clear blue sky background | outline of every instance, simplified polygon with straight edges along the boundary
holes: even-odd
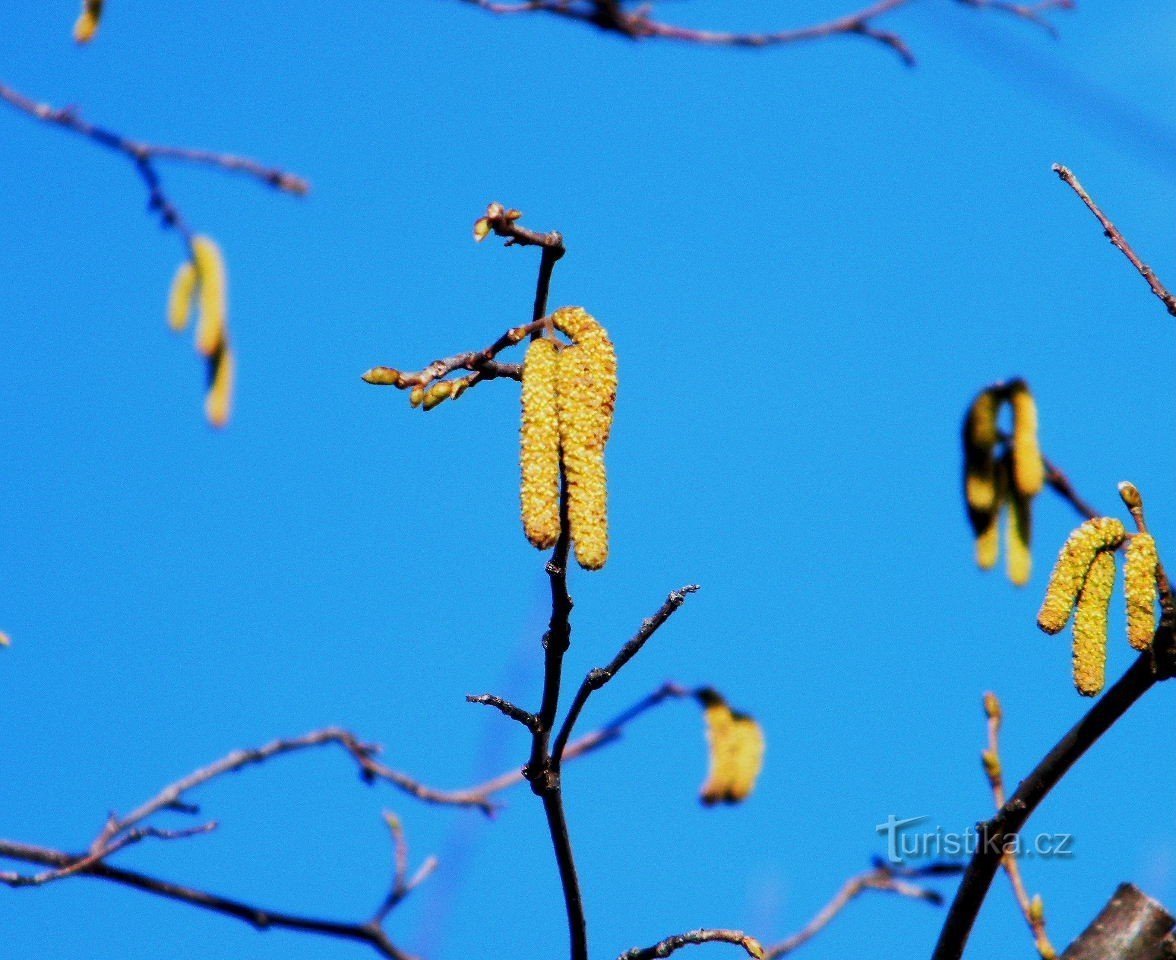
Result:
[[[139,137],[252,154],[310,176],[315,192],[303,202],[212,171],[166,168],[167,185],[192,222],[222,242],[230,267],[240,386],[232,428],[217,435],[201,419],[201,371],[189,345],[164,329],[163,302],[180,246],[144,214],[142,189],[124,159],[0,109],[0,407],[3,411],[0,624],[15,642],[0,658],[0,836],[82,849],[110,809],[128,810],[170,780],[235,748],[337,722],[386,745],[389,763],[443,787],[518,766],[527,749],[521,729],[462,700],[486,689],[536,702],[545,577],[517,522],[516,385],[493,382],[425,417],[358,376],[376,362],[407,366],[484,344],[528,314],[537,257],[470,240],[470,224],[490,199],[521,207],[531,225],[567,235],[552,302],[585,304],[607,324],[620,348],[622,389],[611,450],[613,559],[601,574],[572,576],[577,605],[570,677],[607,658],[673,587],[696,580],[704,588],[586,713],[597,723],[667,679],[712,683],[764,721],[770,752],[758,793],[744,808],[703,811],[695,798],[706,765],[697,710],[677,703],[635,725],[623,745],[568,768],[567,797],[596,958],[700,924],[743,927],[770,941],[795,929],[882,846],[873,826],[894,813],[959,831],[990,811],[979,763],[982,690],[997,689],[1007,705],[1006,768],[1014,781],[1086,708],[1070,687],[1068,637],[1044,638],[1032,623],[1051,558],[1076,518],[1050,496],[1040,503],[1034,581],[1025,591],[974,569],[958,493],[957,422],[973,391],[991,380],[1024,374],[1039,395],[1044,446],[1095,503],[1114,510],[1116,480],[1132,478],[1148,495],[1161,545],[1176,551],[1176,448],[1170,431],[1176,328],[1048,165],[1070,163],[1162,274],[1174,276],[1176,22],[1165,0],[1081,5],[1056,42],[1023,23],[936,0],[892,16],[921,59],[908,71],[885,49],[853,38],[756,54],[629,43],[542,18],[498,20],[456,3],[112,3],[98,43],[80,52],[68,41],[76,3],[11,0],[0,7],[0,60],[7,83]],[[380,809],[400,812],[417,856],[439,854],[440,871],[389,923],[397,941],[436,960],[475,954],[560,957],[566,946],[557,882],[537,803],[517,789],[500,819],[422,806],[386,787],[363,788],[344,756],[320,751],[249,771],[198,793],[215,835],[128,850],[117,862],[269,906],[347,919],[365,916],[384,893],[390,860]],[[1076,835],[1074,859],[1025,866],[1061,944],[1076,935],[1123,879],[1176,906],[1176,775],[1171,758],[1172,690],[1159,689],[1118,726],[1045,805],[1031,827]],[[37,891],[0,891],[0,928],[12,951],[41,958],[332,960],[366,956],[365,947],[249,927],[103,884],[79,879]],[[856,904],[806,951],[811,958],[925,955],[943,917],[934,907],[875,895]],[[663,6],[683,22],[753,26],[799,24],[848,4],[697,1]],[[981,916],[973,957],[1032,955],[1003,878]],[[1111,671],[1131,661],[1116,618]]]

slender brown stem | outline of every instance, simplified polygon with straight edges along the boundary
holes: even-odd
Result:
[[[669,594],[666,600],[653,616],[644,620],[639,630],[622,648],[607,666],[591,670],[582,682],[556,737],[551,752],[552,769],[558,772],[570,736],[582,710],[592,692],[599,689],[609,682],[624,665],[636,655],[653,635],[685,601],[687,595],[699,591],[699,585],[689,584]]]
[[[778,943],[767,948],[764,955],[765,960],[775,960],[792,952],[816,936],[846,907],[861,894],[870,890],[885,892],[938,905],[942,903],[942,898],[937,891],[910,882],[911,879],[942,877],[960,872],[959,865],[939,862],[915,868],[902,868],[883,863],[846,881],[830,901],[800,930]]]
[[[246,922],[258,930],[283,929],[366,943],[381,956],[393,960],[415,960],[411,956],[395,946],[381,927],[370,922],[352,923],[329,920],[271,910],[100,862],[92,864],[79,872],[79,876],[97,878]],[[58,869],[66,869],[85,858],[86,854],[71,854],[46,848],[0,840],[0,857],[40,864]]]
[[[1146,281],[1153,294],[1163,303],[1170,315],[1176,316],[1176,297],[1164,286],[1151,268],[1142,261],[1123,235],[1098,206],[1081,184],[1071,170],[1060,164],[1054,164],[1052,169],[1077,195],[1100,223],[1108,240],[1121,252]]]
[[[1003,854],[1050,791],[1085,753],[1162,676],[1155,672],[1153,655],[1146,651],[1050,751],[1024,780],[994,818],[980,825],[977,849],[969,863],[948,914],[933,955],[933,960],[960,960],[972,928],[1002,861]],[[1157,649],[1170,650],[1172,637],[1161,626],[1152,645]]]

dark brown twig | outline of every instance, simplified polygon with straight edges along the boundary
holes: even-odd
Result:
[[[266,166],[248,158],[196,149],[153,144],[131,139],[85,120],[74,107],[58,108],[34,100],[0,82],[0,99],[29,117],[71,131],[124,156],[130,160],[147,188],[150,210],[159,216],[164,227],[176,229],[189,244],[193,235],[178,209],[165,192],[156,167],[156,161],[178,161],[206,166],[247,175],[281,191],[302,195],[309,191],[310,185],[304,178],[280,169]]]
[[[467,695],[466,700],[471,703],[490,706],[498,710],[506,716],[520,723],[529,730],[533,732],[536,728],[538,719],[535,715],[500,697],[490,694],[482,695]]]
[[[433,856],[428,857],[411,877],[408,873],[409,865],[409,851],[402,824],[394,814],[386,811],[383,816],[392,838],[394,851],[393,862],[394,869],[392,886],[388,894],[369,922],[376,927],[381,927],[389,914],[417,887],[433,873],[439,861]]]
[[[1120,251],[1147,282],[1152,292],[1165,306],[1170,315],[1176,316],[1176,297],[1164,286],[1151,268],[1142,261],[1119,230],[1102,211],[1083,187],[1071,170],[1060,164],[1054,164],[1052,169],[1077,195],[1100,223],[1107,238]]]
[[[591,670],[582,682],[556,737],[551,752],[551,767],[558,772],[570,736],[582,710],[591,694],[609,682],[623,666],[633,658],[653,635],[685,601],[686,597],[700,589],[697,584],[690,584],[670,593],[666,600],[654,615],[644,620],[639,630],[622,648],[607,666]]]
[[[662,960],[685,946],[717,942],[733,944],[742,947],[748,955],[757,960],[764,958],[764,949],[757,939],[741,931],[726,929],[699,929],[668,937],[650,947],[640,948],[633,948],[621,954],[618,960]]]
[[[415,960],[411,956],[395,946],[381,927],[371,922],[352,923],[327,920],[271,910],[114,866],[99,860],[76,872],[78,876],[100,879],[189,905],[248,923],[259,931],[279,929],[315,934],[369,944],[380,956],[394,960]],[[85,854],[72,854],[47,848],[0,840],[0,857],[44,865],[60,870],[70,869],[89,856]]]
[[[538,321],[546,315],[552,275],[555,265],[566,253],[566,247],[561,233],[554,231],[544,233],[525,228],[519,222],[523,213],[496,202],[489,205],[486,214],[475,223],[475,236],[480,240],[491,232],[506,239],[506,246],[539,246],[542,251],[533,305],[532,322]]]
[[[1064,472],[1048,459],[1043,456],[1046,473],[1045,482],[1052,489],[1064,500],[1070,504],[1083,519],[1092,519],[1100,515],[1097,510],[1084,500],[1077,492]]]
[[[968,938],[1007,848],[1015,839],[1032,814],[1052,789],[1084,754],[1142,696],[1160,679],[1170,675],[1172,640],[1171,630],[1161,625],[1153,642],[1153,650],[1143,653],[1126,672],[1088,711],[1036,766],[992,820],[978,824],[978,843],[950,909],[933,955],[933,960],[958,960],[963,954]],[[1163,658],[1158,664],[1153,651]]]
[[[915,868],[903,868],[879,862],[874,868],[850,878],[835,895],[802,929],[765,950],[765,960],[774,960],[792,952],[820,933],[849,903],[868,890],[887,892],[937,905],[942,904],[942,898],[937,891],[912,883],[912,879],[948,876],[961,870],[958,865],[938,862]]]

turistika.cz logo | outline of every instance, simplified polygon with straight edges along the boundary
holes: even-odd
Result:
[[[1016,857],[1045,858],[1061,858],[1073,856],[1073,835],[1063,833],[1041,833],[1033,835],[1018,834],[1010,837],[986,834],[983,830],[972,827],[960,832],[946,831],[941,827],[928,827],[929,815],[906,818],[898,818],[891,813],[886,821],[875,826],[876,832],[886,837],[886,859],[893,864],[902,864],[917,860],[969,858],[983,848],[1002,854],[1011,854]]]

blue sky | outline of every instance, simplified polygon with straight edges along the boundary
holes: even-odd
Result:
[[[111,4],[99,41],[80,52],[68,40],[76,4],[10,0],[0,11],[3,80],[137,137],[248,153],[309,176],[315,191],[301,201],[210,171],[166,167],[166,184],[192,223],[220,241],[229,264],[239,386],[234,424],[218,435],[203,424],[198,360],[163,325],[163,297],[181,250],[143,211],[142,188],[122,158],[0,110],[0,236],[4,449],[0,621],[15,643],[0,659],[3,703],[0,837],[84,848],[110,809],[128,810],[168,781],[233,749],[339,722],[385,745],[389,763],[439,786],[459,786],[522,763],[523,731],[462,699],[489,690],[536,702],[546,584],[517,520],[516,386],[492,382],[425,417],[358,376],[376,362],[414,368],[441,354],[482,346],[528,315],[536,257],[470,240],[471,221],[495,198],[568,238],[551,300],[588,306],[617,341],[622,381],[610,465],[613,556],[604,572],[572,576],[577,608],[569,677],[605,661],[672,588],[696,580],[704,588],[585,713],[598,723],[667,679],[712,684],[762,720],[770,746],[760,789],[741,809],[701,810],[695,796],[706,766],[698,711],[678,703],[642,720],[620,746],[568,767],[566,793],[596,957],[696,926],[735,926],[772,941],[796,929],[882,846],[873,828],[893,813],[960,830],[990,812],[980,765],[982,690],[995,688],[1006,702],[1005,767],[1014,782],[1085,709],[1069,683],[1068,639],[1043,637],[1032,624],[1052,555],[1076,520],[1060,501],[1039,503],[1033,583],[1023,591],[975,570],[959,497],[957,428],[965,403],[982,384],[1020,373],[1039,396],[1043,444],[1090,500],[1112,511],[1117,480],[1132,479],[1147,495],[1160,547],[1176,542],[1176,447],[1167,428],[1176,340],[1171,320],[1048,167],[1069,163],[1162,276],[1174,276],[1176,22],[1163,0],[1081,5],[1054,41],[1024,24],[939,1],[891,17],[921,60],[909,71],[884,49],[854,38],[754,54],[624,42],[542,18],[499,20],[448,0],[402,4]],[[389,922],[396,941],[435,960],[471,953],[561,955],[566,932],[539,805],[522,789],[495,823],[358,784],[344,758],[321,751],[242,773],[193,797],[222,827],[212,836],[127,850],[118,863],[283,909],[360,919],[384,894],[389,860],[381,808],[400,813],[417,856],[440,855],[440,870]],[[1048,800],[1030,829],[1074,834],[1074,859],[1026,864],[1028,886],[1043,894],[1056,943],[1069,942],[1124,879],[1176,905],[1176,773],[1170,760],[1171,690],[1158,689],[1126,718]],[[80,879],[33,891],[0,891],[5,940],[42,958],[365,957],[364,947],[249,927]],[[942,912],[878,895],[855,904],[805,952],[832,959],[867,942],[885,957],[929,952]],[[999,879],[972,941],[976,958],[1032,950],[1004,881]],[[684,22],[757,26],[778,22],[775,3],[700,1],[663,7]],[[846,8],[826,0],[802,5],[794,23]],[[1111,671],[1131,662],[1117,619]]]

